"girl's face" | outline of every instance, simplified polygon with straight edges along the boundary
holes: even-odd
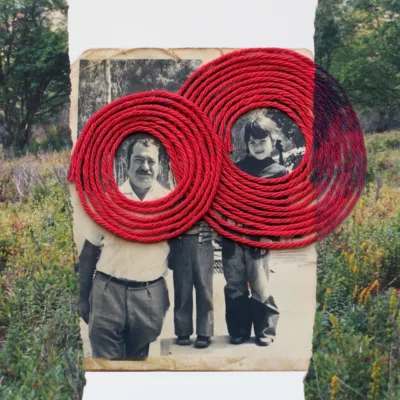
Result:
[[[260,139],[254,139],[251,135],[248,144],[249,152],[251,156],[259,160],[262,160],[266,158],[271,156],[272,148],[273,150],[273,145],[272,140],[270,136]]]

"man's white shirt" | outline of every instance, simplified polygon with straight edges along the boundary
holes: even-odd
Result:
[[[102,251],[96,267],[97,270],[117,278],[135,281],[151,281],[167,274],[167,260],[169,253],[169,246],[167,241],[159,242],[148,244],[125,240],[115,235],[93,222],[90,226],[86,235],[86,239],[94,245],[100,247]],[[142,201],[157,200],[169,194],[171,191],[165,188],[155,181],[152,187]],[[120,192],[127,197],[137,201],[141,201],[133,190],[128,179],[119,188]]]

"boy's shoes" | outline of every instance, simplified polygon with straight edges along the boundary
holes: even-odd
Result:
[[[271,337],[256,337],[256,344],[259,346],[267,346],[273,342],[273,338]]]
[[[178,345],[183,346],[187,346],[191,344],[190,336],[178,336],[176,342]]]
[[[203,336],[199,335],[196,340],[194,346],[197,348],[206,348],[210,345],[211,341],[211,338],[207,336]]]
[[[249,337],[241,336],[231,336],[230,339],[230,343],[236,345],[242,344],[249,339]]]

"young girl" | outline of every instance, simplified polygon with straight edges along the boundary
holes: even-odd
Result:
[[[279,316],[279,311],[269,290],[269,265],[268,261],[269,255],[268,251],[240,244],[223,237],[222,246],[222,257],[224,274],[226,281],[225,291],[226,319],[231,344],[241,344],[250,338],[252,325],[256,338],[256,343],[261,346],[266,346],[272,342],[276,334],[276,327]],[[247,155],[244,159],[239,161],[236,166],[245,172],[253,176],[265,178],[271,178],[280,177],[287,174],[287,169],[271,158],[274,143],[271,135],[271,131],[278,129],[275,123],[263,115],[259,115],[246,124],[244,130],[244,140],[246,145]],[[275,241],[280,238],[270,238]]]

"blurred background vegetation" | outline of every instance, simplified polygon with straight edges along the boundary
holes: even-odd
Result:
[[[72,232],[72,219],[66,180],[71,144],[68,123],[69,68],[66,25],[67,7],[64,0],[0,0],[0,365],[0,399],[80,399],[85,378],[81,368],[83,357],[77,309],[78,281],[74,269],[76,254]],[[318,271],[317,310],[314,330],[313,355],[305,384],[306,398],[327,400],[344,399],[400,399],[400,123],[400,3],[396,0],[320,0],[315,23],[315,59],[340,81],[349,95],[360,118],[365,135],[368,154],[367,184],[362,197],[349,218],[318,246]]]
[[[12,154],[19,154],[23,151],[57,150],[70,141],[68,125],[68,98],[70,90],[67,22],[67,6],[65,0],[0,0],[0,144],[3,148],[12,150]]]

